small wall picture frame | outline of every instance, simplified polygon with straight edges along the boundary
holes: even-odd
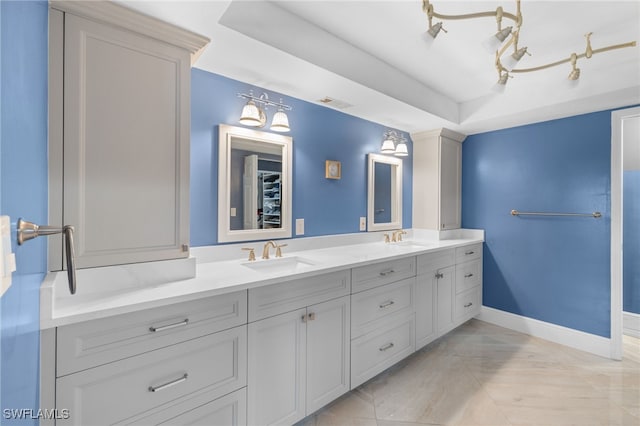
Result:
[[[325,165],[325,177],[328,179],[341,179],[341,165],[340,161],[330,160],[326,160]]]

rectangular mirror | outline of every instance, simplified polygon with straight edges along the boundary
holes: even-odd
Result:
[[[396,229],[402,229],[402,159],[379,154],[370,153],[368,156],[368,216],[367,214],[368,231],[376,231]]]
[[[292,137],[226,125],[219,125],[218,218],[218,242],[233,242],[291,237],[292,188],[291,184],[292,156]]]

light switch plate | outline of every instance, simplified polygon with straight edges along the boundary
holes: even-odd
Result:
[[[230,215],[231,217],[235,217],[237,213],[237,209],[234,207],[233,206],[230,210]]]
[[[359,222],[359,230],[362,231],[366,231],[366,217],[360,217]]]
[[[295,226],[296,227],[295,231],[296,235],[304,235],[304,219],[302,218],[298,219],[296,219]]]

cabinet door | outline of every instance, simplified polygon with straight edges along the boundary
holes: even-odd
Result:
[[[189,135],[190,57],[187,51],[148,37],[71,15],[66,13],[64,40],[64,74],[63,223],[76,226],[76,265],[81,268],[186,257],[189,240]]]
[[[455,267],[451,266],[437,271],[438,275],[436,283],[437,305],[436,309],[437,313],[437,326],[438,336],[448,332],[454,327],[454,314],[455,292]]]
[[[306,338],[306,308],[290,312],[248,324],[249,353],[248,358],[248,425],[292,424],[305,417],[305,404]]]
[[[440,218],[439,229],[443,230],[460,228],[461,222],[461,143],[441,136],[440,181]]]
[[[306,398],[306,414],[310,414],[346,392],[350,390],[350,297],[346,296],[341,298],[311,306],[307,308],[307,375]]]
[[[416,326],[416,349],[420,348],[431,342],[437,337],[436,326],[436,310],[437,308],[435,304],[437,299],[436,295],[437,285],[436,270],[432,270],[424,274],[418,275],[416,289],[416,306],[415,310]]]

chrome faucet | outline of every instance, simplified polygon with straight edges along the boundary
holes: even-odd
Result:
[[[266,242],[264,246],[262,255],[262,259],[269,259],[269,247],[277,248],[277,246],[275,242],[271,240],[267,242]]]

